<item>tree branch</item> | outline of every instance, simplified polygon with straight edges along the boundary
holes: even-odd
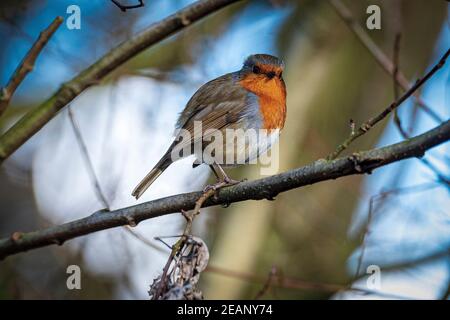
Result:
[[[153,296],[152,294],[152,300],[156,300],[163,299],[165,293],[167,293],[167,285],[169,281],[168,277],[169,273],[169,269],[173,262],[176,257],[180,257],[183,251],[188,243],[188,241],[191,236],[191,232],[194,219],[200,212],[201,208],[206,201],[215,194],[215,190],[212,187],[211,189],[204,191],[202,195],[196,200],[194,208],[192,212],[190,213],[183,209],[180,210],[183,215],[186,219],[186,225],[184,229],[183,233],[180,238],[175,244],[172,248],[171,253],[163,269],[160,282],[157,283],[157,287]],[[176,264],[173,268],[177,268]]]
[[[346,286],[341,284],[314,282],[306,280],[289,277],[284,275],[274,274],[271,272],[272,276],[272,280],[271,285],[275,287],[293,289],[305,290],[309,290],[328,293],[334,293],[346,289]],[[224,276],[231,277],[245,281],[264,284],[267,283],[267,276],[265,277],[250,273],[239,271],[225,269],[225,268],[208,265],[205,271],[209,273],[212,273]]]
[[[350,11],[341,0],[329,0],[329,2],[334,9],[347,25],[350,29],[383,69],[393,77],[395,70],[394,62],[390,60],[388,56],[383,51],[371,38],[369,34],[362,28],[354,18]],[[422,110],[437,122],[439,123],[443,121],[436,112],[423,101],[418,92],[415,92],[414,95],[417,105],[422,108]],[[409,89],[410,85],[408,80],[400,70],[397,70],[397,74],[395,78],[397,83],[406,91]]]
[[[62,85],[58,91],[51,97],[36,108],[27,113],[11,128],[6,133],[0,137],[0,164],[6,159],[18,148],[45,125],[49,121],[65,106],[84,90],[89,87],[97,83],[112,71],[134,56],[151,46],[156,44],[177,32],[191,25],[206,16],[226,6],[242,0],[200,0],[170,16],[152,25],[145,30],[111,50],[96,62],[68,82]]]
[[[356,131],[352,132],[346,140],[336,148],[337,149],[326,158],[331,160],[336,158],[343,151],[355,140],[359,137],[363,135],[367,132],[377,123],[382,120],[397,108],[419,88],[434,75],[437,71],[443,67],[447,59],[450,54],[450,48],[444,54],[440,60],[425,76],[418,80],[416,82],[412,87],[399,98],[393,102],[385,109],[382,112],[363,123]]]
[[[218,191],[216,197],[212,197],[205,201],[203,207],[249,200],[272,199],[279,193],[303,186],[350,175],[368,173],[375,169],[397,161],[409,158],[423,156],[426,150],[450,140],[450,119],[437,127],[416,137],[386,147],[359,152],[347,157],[340,158],[332,161],[321,159],[309,165],[266,178],[241,183]],[[13,254],[53,244],[62,244],[67,240],[98,231],[125,225],[134,226],[141,221],[194,208],[198,199],[202,196],[203,192],[193,192],[163,198],[133,206],[109,212],[102,210],[82,219],[41,230],[27,233],[14,232],[10,238],[0,240],[0,259]]]
[[[41,32],[38,38],[28,52],[16,69],[5,87],[1,89],[0,96],[0,117],[7,108],[11,99],[15,92],[17,88],[22,82],[29,72],[33,70],[36,60],[42,50],[59,27],[63,21],[63,17],[57,16],[53,21],[45,30]]]
[[[393,78],[394,100],[399,100],[399,91],[397,78],[399,69],[399,58],[400,46],[401,34],[397,33],[395,37],[394,46],[394,52],[393,61],[394,67]],[[443,174],[430,162],[427,159],[423,158],[421,160],[423,164],[429,168],[437,176],[440,181],[450,187],[450,179]],[[396,108],[394,111],[394,123],[403,139],[409,139],[410,137],[407,131],[403,128],[402,123],[398,115],[398,111]]]
[[[326,293],[349,292],[353,292],[361,294],[371,294],[393,299],[397,299],[410,300],[411,298],[369,289],[357,287],[350,287],[340,284],[327,283],[313,282],[295,278],[277,275],[274,275],[271,284],[272,287],[284,288],[302,290],[322,292]],[[213,266],[209,266],[204,270],[207,272],[242,280],[257,283],[266,283],[268,279],[263,277],[249,273],[225,269],[220,267]]]

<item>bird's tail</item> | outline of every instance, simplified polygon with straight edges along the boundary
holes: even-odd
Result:
[[[133,191],[132,194],[137,200],[163,172],[171,165],[173,161],[172,161],[170,152],[167,152],[159,161],[154,167],[142,180],[136,187]]]

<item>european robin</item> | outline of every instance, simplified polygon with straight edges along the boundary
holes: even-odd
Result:
[[[138,199],[157,178],[176,160],[173,156],[174,149],[183,146],[193,147],[199,141],[201,152],[206,148],[205,141],[211,140],[211,132],[217,131],[223,133],[229,129],[236,130],[241,129],[245,131],[250,129],[258,131],[262,129],[278,134],[284,126],[286,117],[286,88],[282,75],[284,68],[284,63],[277,57],[265,54],[256,54],[248,57],[239,71],[229,73],[212,80],[200,87],[188,102],[186,106],[179,116],[176,126],[178,132],[173,143],[159,161],[137,186],[131,194]],[[243,146],[230,148],[225,146],[231,141],[222,141],[227,154],[230,150],[238,153],[247,152],[246,164],[250,158],[259,156],[261,152],[270,149],[270,144],[262,148],[248,142]],[[215,161],[209,164],[219,182],[213,188],[217,188],[227,185],[234,184],[238,182],[228,177],[222,167],[224,162]],[[201,123],[200,139],[195,137],[195,123]],[[194,151],[197,159],[193,166],[206,162]],[[181,132],[190,133],[189,138],[182,137]],[[236,163],[228,163],[224,165],[236,165]],[[186,154],[180,157],[190,155]]]

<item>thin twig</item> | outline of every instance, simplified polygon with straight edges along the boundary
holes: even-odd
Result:
[[[354,133],[349,135],[349,136],[343,143],[338,146],[334,152],[330,154],[327,158],[329,160],[335,159],[343,151],[355,140],[359,137],[363,135],[367,132],[376,124],[383,119],[399,106],[427,81],[440,69],[442,68],[446,61],[450,53],[450,49],[448,49],[439,61],[425,76],[421,78],[407,91],[398,99],[393,102],[385,109],[382,112],[363,123]]]
[[[102,190],[92,162],[90,158],[86,144],[85,144],[82,136],[81,131],[76,121],[71,109],[70,104],[68,107],[68,114],[70,121],[72,127],[75,134],[76,140],[80,148],[81,154],[84,161],[86,165],[86,169],[88,170],[88,174],[94,187],[97,197],[104,207],[106,209],[109,211],[110,207],[105,195]]]
[[[71,104],[68,107],[68,115],[70,122],[72,128],[74,132],[76,141],[80,149],[82,159],[84,162],[89,177],[94,188],[97,199],[101,202],[105,209],[104,209],[99,212],[110,212],[110,205],[105,194],[102,189],[98,178],[95,172],[95,170],[85,142],[82,135],[81,130],[72,111]],[[134,232],[129,225],[124,226],[125,230],[132,234],[136,238],[140,240],[140,235],[134,234]],[[145,244],[152,245],[151,241]],[[83,250],[79,250],[80,253]],[[155,249],[157,247],[154,245]]]
[[[395,37],[394,43],[394,47],[393,62],[394,64],[393,79],[394,102],[395,100],[396,102],[399,98],[398,78],[399,66],[399,60],[400,46],[401,34],[397,33]],[[396,108],[394,111],[394,122],[401,133],[402,135],[406,136],[406,133],[402,126],[401,121],[398,115],[398,111]]]
[[[45,30],[41,32],[39,36],[16,69],[5,87],[1,89],[0,96],[0,117],[7,108],[11,99],[15,92],[17,88],[22,82],[29,72],[33,70],[36,60],[42,50],[56,31],[63,21],[63,17],[57,16],[53,21]]]
[[[376,206],[376,204],[390,197],[395,195],[408,194],[416,193],[426,191],[440,186],[434,182],[429,182],[416,185],[405,187],[394,188],[387,190],[381,192],[370,197],[369,204],[367,219],[363,236],[361,247],[361,252],[358,259],[357,264],[356,270],[353,279],[354,283],[362,274],[362,269],[363,261],[367,245],[368,240],[370,233],[370,229],[375,213],[380,210],[380,205]]]
[[[102,204],[106,209],[104,212],[110,211],[110,206],[105,194],[102,189],[101,185],[97,176],[86,145],[82,136],[82,134],[71,108],[70,104],[68,107],[68,113],[71,125],[74,131],[76,140],[80,148],[82,158],[84,159],[85,166],[88,172],[90,179],[95,191],[97,198]],[[142,242],[146,245],[152,248],[160,251],[161,249],[155,244],[153,242],[137,232],[137,231],[130,229],[134,226],[132,224],[124,226],[127,233],[128,233],[138,240]]]
[[[374,217],[374,213],[378,211],[380,206],[375,207],[375,204],[393,195],[397,195],[401,193],[408,193],[419,192],[427,190],[438,187],[437,183],[425,183],[421,184],[407,187],[395,188],[389,190],[383,191],[370,197],[367,218],[361,246],[361,252],[358,259],[357,264],[356,270],[353,278],[355,282],[360,277],[362,269],[363,261],[367,245],[368,240],[370,233],[370,228]]]
[[[344,4],[341,0],[329,0],[329,2],[338,14],[343,20],[359,40],[385,71],[392,76],[394,71],[394,64],[378,45],[372,40],[370,36],[357,22],[354,18],[351,12]],[[417,105],[428,115],[438,123],[443,121],[439,115],[430,107],[424,102],[418,92],[414,94]],[[402,72],[398,69],[398,75],[396,78],[400,86],[406,91],[411,87],[409,82]]]
[[[128,225],[129,226],[124,226],[125,231],[133,237],[147,246],[148,246],[151,248],[161,252],[165,252],[165,250],[164,250],[158,246],[153,242],[149,239],[138,232],[132,229],[132,227]]]
[[[448,259],[450,255],[450,244],[448,243],[441,249],[435,250],[431,253],[429,253],[420,257],[415,257],[406,261],[398,262],[389,264],[379,265],[385,274],[390,271],[394,271],[403,270],[409,268],[415,268],[418,266],[437,261],[444,258]],[[368,276],[363,274],[355,281],[360,281]]]
[[[118,1],[120,0],[111,0],[121,11],[126,12],[126,10],[133,9],[137,8],[144,7],[145,4],[144,4],[143,0],[136,0],[140,3],[133,5],[123,5]]]
[[[171,253],[165,265],[161,276],[161,280],[155,294],[152,296],[152,300],[158,300],[163,297],[167,287],[168,279],[170,273],[169,270],[172,263],[176,257],[180,256],[191,234],[192,227],[194,219],[200,212],[200,210],[205,202],[207,200],[215,194],[217,190],[211,188],[206,191],[196,200],[194,208],[192,212],[188,212],[182,209],[180,210],[186,219],[186,225],[184,229],[183,233],[180,238],[175,244],[172,249]]]
[[[370,199],[369,203],[369,207],[368,216],[363,236],[361,247],[361,252],[358,259],[357,264],[356,270],[353,279],[354,282],[359,276],[360,275],[366,248],[367,244],[367,240],[369,236],[370,232],[370,228],[372,223],[373,215],[373,208],[375,196]]]
[[[394,99],[396,102],[399,98],[398,82],[397,77],[399,69],[399,62],[400,44],[401,34],[399,33],[395,35],[394,48],[394,52],[393,61],[394,65],[393,80],[394,95]],[[420,158],[421,162],[431,170],[437,177],[440,181],[450,187],[450,179],[443,174],[430,162],[424,158]],[[410,137],[407,131],[403,128],[402,123],[398,115],[398,111],[396,108],[394,111],[394,123],[403,139],[409,139]]]
[[[354,286],[347,289],[347,291],[349,291],[357,293],[360,295],[362,295],[366,296],[370,294],[373,295],[390,299],[407,300],[415,300],[416,298],[408,296],[401,295],[385,292],[378,291],[365,288],[357,287]]]
[[[441,299],[439,300],[446,300],[450,299],[450,278],[448,281],[447,279],[447,284],[445,288],[441,294],[439,298]],[[450,259],[450,255],[449,254],[448,259]],[[449,263],[448,261],[447,264]]]
[[[328,283],[314,282],[291,277],[288,277],[277,275],[272,276],[271,286],[279,288],[312,291],[322,292],[331,294],[341,292],[350,291],[365,295],[369,294],[378,295],[384,297],[398,299],[403,299],[407,300],[412,298],[409,297],[396,295],[360,287],[350,287],[345,285]],[[205,271],[211,273],[242,280],[245,281],[259,283],[263,284],[267,283],[267,277],[265,277],[249,273],[231,270],[215,266],[208,266]]]
[[[345,285],[314,282],[309,281],[290,277],[281,276],[275,273],[272,277],[271,285],[275,287],[291,289],[307,290],[311,290],[332,293],[345,289],[346,287]],[[213,266],[209,265],[205,271],[207,272],[234,278],[239,279],[250,282],[260,283],[263,284],[267,283],[267,276],[262,276],[244,272],[226,269],[221,267]]]
[[[54,117],[58,112],[86,89],[98,83],[114,70],[144,50],[158,43],[180,31],[192,25],[203,18],[225,7],[242,0],[200,0],[163,19],[159,22],[153,24],[143,31],[128,39],[109,51],[102,57],[72,79],[61,86],[52,96],[37,107],[31,110],[26,114],[0,137],[0,164],[6,159],[18,148],[29,139]]]
[[[359,152],[347,157],[343,157],[332,161],[319,160],[309,165],[272,176],[252,181],[241,182],[240,184],[222,189],[217,192],[215,197],[210,197],[204,202],[202,207],[225,204],[248,200],[274,199],[281,192],[324,181],[351,175],[367,173],[391,163],[410,158],[423,156],[426,151],[450,139],[450,120],[420,135],[399,143],[380,148]],[[53,244],[62,244],[68,240],[98,231],[125,225],[136,225],[141,221],[194,208],[203,192],[192,192],[163,198],[140,204],[108,212],[97,212],[87,217],[71,222],[41,230],[26,233],[16,232],[9,238],[0,239],[0,259],[21,252]]]
[[[420,161],[432,171],[436,176],[439,181],[439,182],[444,184],[448,187],[450,187],[450,177],[446,176],[435,166],[427,159],[425,158],[421,158]]]
[[[264,296],[266,293],[270,288],[275,277],[277,273],[277,270],[275,266],[273,266],[267,277],[267,279],[264,284],[260,291],[259,290],[255,297],[255,300],[257,300]]]

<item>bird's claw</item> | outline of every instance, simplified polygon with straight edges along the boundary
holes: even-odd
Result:
[[[242,181],[238,180],[236,180],[226,177],[224,180],[216,182],[216,183],[209,185],[205,186],[205,187],[203,190],[204,194],[205,193],[209,191],[212,190],[216,191],[222,188],[238,184],[242,182],[243,180]]]
[[[223,186],[230,186],[238,184],[242,182],[242,180],[236,180],[229,178],[225,178],[224,181],[225,185]]]
[[[216,191],[221,188],[224,187],[224,181],[221,181],[214,184],[210,184],[205,186],[203,190],[204,194],[205,193],[209,191],[212,190]]]

